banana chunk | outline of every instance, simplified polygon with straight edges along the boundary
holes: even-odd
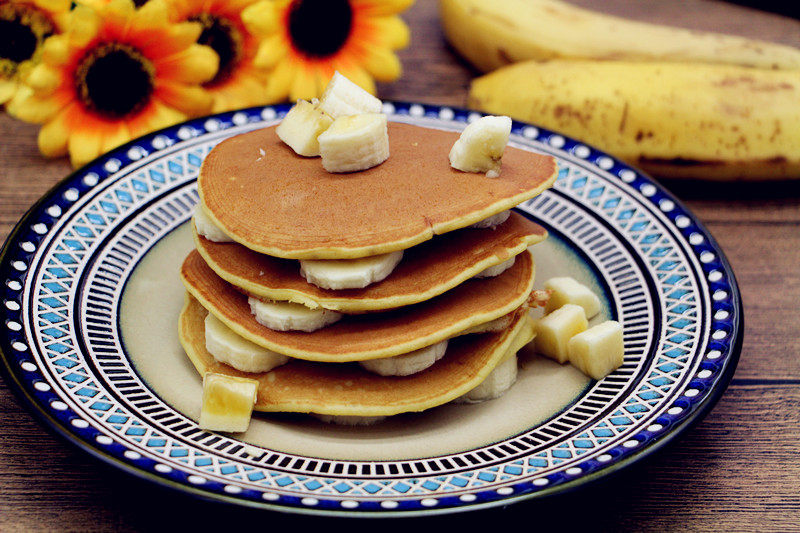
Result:
[[[206,373],[203,379],[203,396],[199,424],[200,428],[214,431],[233,432],[243,432],[248,429],[253,409],[257,396],[258,381],[250,379],[230,376],[224,374]]]
[[[337,71],[328,84],[319,102],[319,109],[334,118],[369,113],[380,113],[382,109],[382,102]]]
[[[536,323],[537,334],[535,340],[535,347],[537,352],[562,364],[566,363],[568,359],[567,345],[569,340],[577,334],[587,329],[588,323],[583,308],[574,304],[567,304],[543,317]]]
[[[327,326],[341,319],[343,314],[323,308],[311,309],[301,304],[290,302],[280,302],[264,301],[254,297],[249,297],[248,302],[257,322],[266,327],[278,331],[299,331],[312,332]]]
[[[493,229],[505,222],[509,217],[511,213],[510,209],[491,216],[476,223],[470,226],[472,228],[482,229],[486,228]]]
[[[288,362],[288,357],[259,346],[245,339],[234,332],[218,319],[209,313],[205,320],[205,338],[207,351],[218,361],[244,372],[267,372]]]
[[[570,277],[555,277],[547,280],[544,285],[545,289],[552,291],[544,312],[549,313],[561,307],[566,304],[575,304],[580,306],[584,309],[587,319],[591,319],[599,313],[601,309],[601,303],[599,298],[587,287],[574,279]]]
[[[336,173],[351,172],[365,170],[383,163],[389,156],[389,145],[386,115],[371,113],[358,115],[340,117],[334,120],[331,126],[318,137],[320,152],[323,167],[329,172]]]
[[[494,178],[499,177],[502,156],[509,139],[512,123],[511,119],[506,116],[484,116],[468,125],[454,144],[449,155],[450,163],[452,167],[465,172],[484,172],[489,177]]]
[[[426,347],[406,354],[386,358],[361,361],[359,363],[362,367],[371,372],[384,376],[408,376],[422,371],[428,368],[444,356],[448,344],[447,340]]]
[[[312,416],[323,422],[346,426],[368,426],[376,424],[386,419],[388,416],[366,416],[344,415],[330,415],[311,413]]]
[[[310,283],[322,288],[335,290],[366,287],[371,284],[381,281],[389,276],[403,257],[403,251],[396,251],[390,253],[350,260],[300,260],[300,274]]]
[[[296,104],[292,107],[275,130],[278,137],[296,153],[302,156],[311,157],[320,156],[318,136],[330,127],[333,121],[331,117],[312,103],[299,99]]]
[[[623,331],[622,325],[616,321],[607,321],[577,334],[569,340],[567,345],[569,362],[596,381],[601,379],[622,365],[624,354]]]
[[[192,219],[197,233],[207,239],[214,242],[234,242],[224,231],[215,224],[205,212],[199,204],[195,209]]]
[[[516,257],[511,257],[511,258],[498,264],[488,268],[480,272],[473,277],[476,278],[481,278],[494,277],[499,275],[507,270],[513,266],[515,262]]]
[[[518,372],[517,357],[515,353],[507,357],[502,361],[495,368],[483,382],[475,388],[455,400],[456,403],[477,403],[498,398],[510,389],[516,381]]]

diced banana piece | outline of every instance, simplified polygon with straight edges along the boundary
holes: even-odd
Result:
[[[511,213],[510,209],[491,216],[476,223],[469,227],[480,229],[488,228],[493,229],[505,222],[509,217]]]
[[[498,264],[488,268],[482,271],[474,276],[476,278],[481,278],[494,277],[499,275],[507,270],[513,266],[515,262],[516,257],[511,257],[511,258]]]
[[[333,118],[368,113],[380,113],[382,109],[382,102],[337,71],[328,84],[319,102],[319,108]]]
[[[493,320],[472,327],[459,333],[458,335],[481,334],[479,333],[496,332],[507,329],[510,325],[514,314],[513,312]]]
[[[257,322],[266,327],[278,331],[299,331],[312,332],[327,326],[341,319],[342,313],[322,308],[311,309],[301,304],[290,302],[277,302],[261,300],[255,297],[249,297],[248,302]]]
[[[568,355],[570,363],[589,376],[596,380],[601,379],[622,365],[624,353],[623,332],[622,325],[616,321],[607,321],[577,334],[568,341]]]
[[[323,167],[329,172],[335,173],[359,171],[368,169],[383,163],[389,156],[389,146],[387,124],[387,119],[385,115],[376,113],[337,117],[330,127],[318,137],[320,152]]]
[[[405,376],[414,374],[422,371],[428,368],[444,356],[448,344],[447,340],[435,344],[409,353],[387,358],[367,360],[358,362],[362,367],[371,372],[384,376]]]
[[[475,388],[453,401],[459,403],[477,403],[498,398],[511,388],[517,379],[517,358],[516,354],[512,354],[501,361],[483,382]]]
[[[311,413],[311,415],[323,422],[328,423],[332,423],[337,425],[352,426],[369,426],[380,422],[386,419],[386,416],[365,416],[343,415],[330,415]]]
[[[192,219],[197,233],[207,239],[214,242],[233,242],[233,240],[220,228],[215,224],[205,212],[200,205],[197,205]]]
[[[601,303],[599,298],[587,287],[574,279],[570,277],[555,277],[547,280],[544,285],[545,289],[552,291],[545,312],[549,313],[561,307],[566,304],[573,304],[580,305],[584,309],[587,319],[591,319],[599,313],[601,309]]]
[[[288,357],[259,346],[241,337],[215,317],[209,313],[205,320],[205,338],[207,351],[218,361],[244,372],[267,372],[288,362]]]
[[[363,288],[373,283],[379,282],[389,276],[403,257],[403,251],[396,251],[390,253],[356,259],[342,260],[300,260],[300,273],[308,282],[322,288],[334,290],[356,288]]]
[[[487,176],[495,178],[499,176],[503,151],[508,142],[512,124],[511,118],[505,116],[486,116],[478,119],[467,126],[453,146],[449,155],[450,163],[453,168],[467,172],[486,172]]]
[[[295,151],[298,155],[312,157],[320,155],[318,136],[332,124],[333,120],[330,116],[309,101],[298,100],[276,128],[276,133],[281,140]]]
[[[587,329],[588,323],[583,308],[574,304],[567,304],[555,311],[542,317],[537,323],[537,334],[535,340],[535,347],[537,352],[562,364],[568,361],[567,343],[571,337]]]
[[[230,376],[222,374],[206,373],[203,379],[203,395],[199,426],[204,429],[215,431],[234,432],[243,432],[247,430],[249,425],[257,395],[258,381],[250,379]]]

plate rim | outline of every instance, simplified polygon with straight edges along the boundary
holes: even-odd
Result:
[[[733,377],[741,355],[745,325],[744,309],[738,282],[732,267],[722,248],[702,221],[680,199],[645,172],[593,146],[561,133],[534,124],[514,120],[514,130],[532,126],[541,135],[560,136],[563,140],[584,146],[600,156],[609,158],[615,167],[629,169],[682,210],[706,239],[728,277],[731,304],[735,311],[736,321],[731,321],[730,350],[714,385],[692,412],[672,425],[668,431],[645,446],[635,450],[604,467],[576,478],[530,492],[525,492],[484,501],[462,502],[444,507],[401,510],[328,509],[275,503],[264,500],[258,501],[212,491],[158,475],[143,468],[125,462],[110,453],[95,447],[71,432],[48,412],[23,386],[13,368],[10,359],[0,344],[0,375],[21,405],[43,424],[45,428],[78,449],[88,452],[90,456],[145,481],[153,482],[162,487],[205,500],[247,507],[301,515],[369,518],[426,516],[478,511],[528,500],[550,498],[574,491],[617,474],[626,467],[650,457],[682,437],[686,432],[705,418],[725,393]],[[154,131],[125,143],[101,155],[54,183],[22,216],[8,234],[0,251],[0,268],[8,264],[11,246],[35,214],[42,210],[45,203],[53,198],[58,190],[117,153],[124,153],[148,139],[152,140],[165,132],[176,131],[181,127],[223,117],[231,117],[238,112],[251,113],[271,109],[278,113],[288,110],[291,104],[253,106],[194,118]],[[442,109],[448,109],[456,115],[480,116],[485,113],[462,107],[398,100],[384,100],[385,105],[405,108],[409,116],[425,117],[427,111],[436,112],[438,117]],[[414,114],[414,108],[421,109],[423,114]]]

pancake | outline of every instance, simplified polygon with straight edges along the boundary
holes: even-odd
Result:
[[[179,319],[179,333],[181,344],[200,375],[211,372],[259,380],[255,410],[271,412],[293,412],[361,416],[384,416],[425,410],[448,402],[471,390],[485,380],[499,362],[529,342],[534,336],[532,321],[526,312],[517,313],[509,328],[500,332],[455,339],[450,342],[445,357],[429,368],[419,373],[404,377],[385,377],[370,373],[354,363],[344,364],[328,364],[294,360],[267,373],[253,374],[238,371],[227,365],[215,361],[205,348],[204,319],[208,311],[196,300],[189,295]]]
[[[312,308],[322,307],[347,313],[389,309],[415,304],[442,294],[487,268],[498,264],[522,252],[529,246],[542,241],[547,235],[546,230],[518,213],[512,213],[509,220],[494,229],[463,229],[440,236],[406,250],[403,259],[388,278],[362,289],[333,290],[320,288],[307,282],[300,274],[298,261],[276,258],[257,253],[237,243],[216,243],[194,233],[196,247],[208,266],[224,279],[249,294],[265,299],[297,302]]]
[[[526,301],[532,289],[534,276],[534,262],[528,250],[519,255],[513,267],[497,277],[468,281],[437,297],[418,304],[384,312],[345,316],[340,321],[314,332],[276,331],[259,324],[252,315],[247,296],[215,274],[196,251],[189,253],[181,268],[181,277],[188,292],[234,332],[256,344],[291,357],[322,362],[345,362],[387,357],[407,353],[449,338],[464,330],[500,317],[517,309]]]
[[[448,155],[459,133],[395,123],[389,123],[390,158],[382,164],[364,171],[345,174],[326,173],[318,159],[299,157],[278,138],[273,127],[253,131],[224,140],[209,153],[201,167],[198,184],[202,205],[209,217],[234,240],[257,252],[289,259],[338,259],[364,257],[409,248],[435,236],[470,225],[528,200],[552,185],[557,175],[556,162],[552,157],[511,147],[505,149],[500,178],[488,178],[482,174],[460,172],[450,167]]]

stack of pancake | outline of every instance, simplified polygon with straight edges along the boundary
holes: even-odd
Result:
[[[457,399],[477,401],[497,396],[510,386],[516,373],[516,351],[533,339],[534,329],[526,307],[533,287],[535,267],[528,247],[546,238],[545,230],[510,208],[549,188],[556,176],[556,162],[550,157],[510,147],[505,150],[500,178],[452,169],[447,156],[459,134],[392,122],[388,127],[391,156],[376,168],[337,175],[324,170],[317,159],[302,158],[280,141],[273,126],[227,139],[212,150],[203,163],[198,182],[201,201],[195,216],[195,248],[182,264],[181,275],[188,297],[180,318],[180,340],[200,375],[210,372],[258,380],[256,411],[311,413],[339,423],[359,423],[399,413],[425,410]]]

